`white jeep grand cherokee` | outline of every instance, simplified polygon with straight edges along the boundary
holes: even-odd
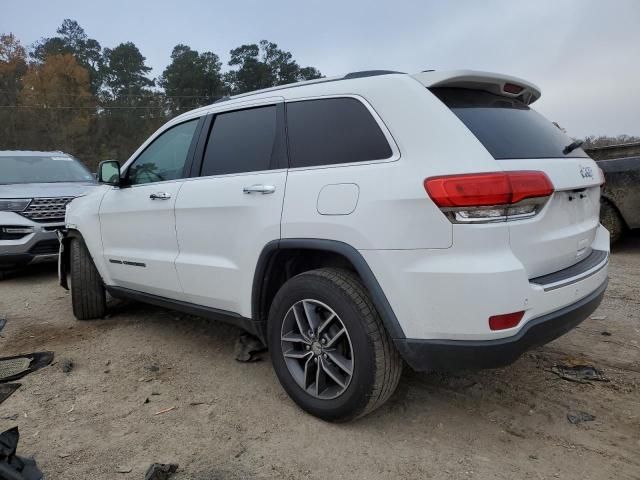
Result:
[[[609,233],[599,224],[600,172],[595,163],[563,132],[528,106],[540,97],[539,88],[521,79],[476,71],[426,72],[412,75],[386,71],[369,71],[268,89],[238,96],[180,115],[152,135],[121,168],[116,162],[102,162],[98,176],[105,185],[68,205],[65,235],[61,236],[60,281],[71,286],[74,315],[80,320],[105,316],[105,292],[233,323],[261,338],[270,349],[273,366],[285,390],[301,408],[325,420],[344,421],[363,415],[382,405],[396,389],[404,361],[415,370],[445,370],[504,366],[516,360],[527,349],[551,341],[577,325],[599,305],[607,284]]]

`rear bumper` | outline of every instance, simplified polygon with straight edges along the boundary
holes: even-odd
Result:
[[[396,339],[395,344],[401,355],[410,367],[418,371],[450,371],[468,369],[497,368],[511,364],[527,350],[547,343],[570,331],[590,315],[600,305],[609,280],[605,280],[600,286],[589,295],[574,303],[558,310],[530,320],[517,334],[509,337],[492,340],[442,340]]]

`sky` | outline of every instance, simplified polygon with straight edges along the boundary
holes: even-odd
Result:
[[[133,41],[145,56],[154,76],[158,77],[169,62],[172,48],[180,42],[200,51],[213,51],[226,63],[233,47],[266,39],[289,51],[301,66],[314,66],[328,76],[369,69],[387,69],[413,73],[423,70],[473,69],[497,72],[525,78],[542,88],[542,97],[533,107],[566,129],[571,136],[640,134],[640,0],[419,0],[413,1],[339,0],[230,1],[182,0],[112,0],[105,2],[82,0],[31,0],[27,2],[0,0],[0,33],[13,32],[26,47],[42,37],[53,35],[64,18],[74,19],[104,47],[113,47],[122,42]]]

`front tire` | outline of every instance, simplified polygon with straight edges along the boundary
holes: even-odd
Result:
[[[73,311],[75,317],[79,320],[85,320],[105,317],[106,309],[106,292],[101,278],[83,241],[77,238],[73,238],[70,243],[70,263],[71,291]]]
[[[353,273],[342,269],[324,268],[303,273],[288,280],[277,293],[270,309],[268,327],[268,340],[273,366],[282,385],[289,395],[302,409],[324,420],[340,422],[354,419],[369,413],[383,404],[396,389],[402,369],[402,361],[383,325],[381,319],[364,287]]]

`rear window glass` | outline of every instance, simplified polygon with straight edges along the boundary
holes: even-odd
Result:
[[[288,131],[291,167],[304,167],[379,160],[391,157],[392,151],[382,131],[366,107],[358,100],[351,98],[324,99],[292,102],[287,104],[287,127]]]
[[[277,119],[275,106],[262,107],[219,114],[215,118],[206,149],[201,174],[203,176],[250,172],[270,169],[272,165],[272,155],[276,142]]]
[[[511,99],[483,91],[459,88],[435,88],[431,90],[467,127],[478,139],[495,159],[553,158],[574,157],[588,157],[580,147],[565,155],[562,150],[573,141],[559,128],[540,114],[516,99]]]

